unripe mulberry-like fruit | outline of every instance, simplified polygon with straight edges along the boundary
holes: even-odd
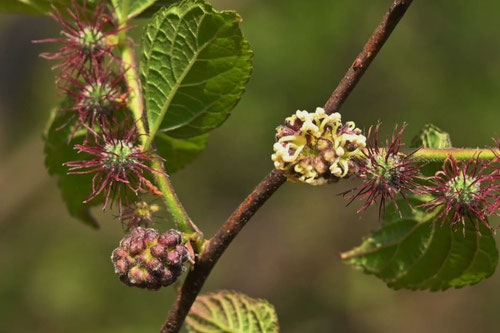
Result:
[[[127,285],[154,290],[173,284],[185,270],[184,263],[189,260],[190,255],[186,246],[182,242],[182,236],[180,232],[173,230],[160,234],[156,230],[151,228],[145,229],[141,227],[134,229],[132,233],[121,240],[120,246],[113,251],[111,258],[115,269],[115,273],[119,276],[121,281]]]

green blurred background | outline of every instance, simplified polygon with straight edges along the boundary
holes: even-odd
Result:
[[[115,277],[109,257],[122,235],[120,224],[110,213],[105,215],[96,210],[102,226],[97,232],[69,217],[60,198],[55,180],[49,177],[44,167],[41,134],[50,109],[60,97],[54,88],[51,64],[36,56],[48,46],[33,45],[30,41],[57,35],[57,26],[48,18],[0,15],[0,221],[0,332],[157,332],[175,295],[174,288],[151,292],[126,287]],[[498,332],[500,297],[500,273],[476,286],[436,293],[391,290],[373,276],[367,276],[340,263],[339,253],[358,244],[362,236],[377,227],[376,209],[371,209],[362,217],[355,213],[357,205],[345,208],[346,201],[336,195],[354,184],[342,183],[318,188],[295,184],[285,184],[257,214],[218,263],[203,290],[234,289],[255,297],[265,298],[275,305],[283,332]],[[207,149],[196,162],[173,176],[173,182],[189,213],[207,235],[211,235],[253,187],[273,167],[270,159],[275,127],[297,109],[311,110],[323,104],[389,6],[391,0],[281,0],[213,0],[217,9],[236,9],[244,19],[242,27],[255,52],[253,75],[245,95],[224,126],[213,132]],[[406,139],[410,139],[425,123],[433,123],[451,133],[455,146],[483,146],[492,144],[491,137],[499,135],[500,43],[498,36],[499,2],[494,0],[421,1],[417,0],[342,109],[343,118],[366,128],[380,119],[384,123],[382,134],[388,135],[395,123],[409,122]],[[165,218],[156,225],[162,231],[173,226]],[[139,21],[135,33],[140,34]]]

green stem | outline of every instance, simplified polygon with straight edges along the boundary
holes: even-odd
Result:
[[[191,220],[183,207],[176,194],[170,181],[169,177],[165,172],[161,161],[159,158],[155,158],[152,163],[152,168],[162,173],[155,173],[156,182],[160,190],[163,194],[163,200],[169,212],[172,216],[178,230],[191,235],[196,234],[201,236],[201,232]]]
[[[129,96],[128,105],[133,114],[139,136],[143,145],[147,138],[147,132],[143,122],[144,108],[142,96],[142,90],[135,60],[134,50],[127,38],[126,31],[127,19],[129,7],[129,0],[124,0],[120,11],[119,12],[119,17],[120,21],[119,23],[121,31],[118,36],[119,40],[119,45],[121,45],[121,52],[122,66],[125,72],[124,77],[128,88]]]
[[[120,25],[125,25],[127,21],[129,10],[130,4],[130,0],[124,0],[122,1],[121,14],[120,21]]]
[[[142,150],[146,150],[150,147],[145,145],[149,137],[145,123],[143,98],[141,86],[134,55],[133,49],[127,39],[124,29],[120,34],[121,54],[123,67],[126,72],[124,76],[129,92],[129,98],[128,105],[132,113],[142,145]],[[153,161],[151,167],[158,172],[153,173],[157,184],[163,195],[163,199],[168,211],[172,216],[176,228],[180,231],[189,234],[195,234],[201,237],[201,232],[191,220],[177,197],[169,178],[164,169],[160,158],[156,157]],[[122,18],[122,28],[124,27],[126,20]],[[123,17],[128,16],[123,12]]]
[[[143,147],[148,135],[145,128],[143,119],[144,109],[142,98],[140,81],[135,63],[134,53],[131,47],[126,42],[122,49],[122,58],[123,66],[126,71],[124,76],[129,90],[129,107],[133,114],[138,133],[140,137]]]
[[[478,157],[483,160],[493,160],[495,157],[494,149],[499,156],[500,154],[500,150],[492,148],[481,149],[479,148],[450,148],[444,149],[426,148],[422,148],[412,155],[416,161],[427,161],[431,162],[436,161],[444,161],[447,157],[451,155],[457,160],[467,160]]]

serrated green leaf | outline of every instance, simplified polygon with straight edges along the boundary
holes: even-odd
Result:
[[[93,227],[98,227],[98,223],[89,212],[90,207],[102,203],[101,199],[97,198],[92,201],[92,205],[82,203],[91,194],[92,175],[67,175],[67,168],[62,163],[83,158],[72,148],[76,142],[81,143],[81,137],[75,136],[73,140],[68,143],[71,133],[72,126],[71,121],[72,114],[69,112],[62,112],[58,110],[54,110],[47,126],[44,136],[45,145],[44,149],[45,155],[45,163],[50,175],[56,176],[58,180],[58,185],[61,191],[62,197],[70,214],[74,217]]]
[[[243,333],[270,333],[279,332],[279,328],[278,321],[274,307],[265,300],[257,299],[253,299],[243,294],[230,291],[219,291],[221,292],[198,296],[186,319],[188,331],[192,333],[210,332]]]
[[[162,133],[158,133],[155,137],[155,144],[158,154],[166,160],[165,165],[166,172],[170,174],[181,169],[186,165],[194,160],[206,147],[208,140],[208,135],[203,135],[196,137],[185,139],[176,139]]]
[[[466,222],[465,236],[462,230],[452,231],[448,224],[442,226],[438,223],[433,223],[437,212],[427,213],[415,207],[414,211],[407,209],[403,210],[403,218],[395,218],[393,210],[388,210],[388,216],[384,216],[386,223],[379,229],[366,238],[360,246],[342,254],[342,258],[345,263],[350,264],[368,274],[373,274],[380,278],[390,287],[396,289],[429,290],[434,291],[447,289],[452,287],[457,288],[477,283],[493,274],[498,262],[498,253],[492,233],[482,225],[479,226],[482,236],[475,231],[470,221]],[[412,205],[416,206],[425,201],[414,197]]]
[[[158,0],[111,0],[111,2],[119,19],[121,20],[125,19],[122,17],[124,16],[123,11],[127,11],[126,15],[128,19],[138,16],[148,8],[154,4]],[[129,8],[125,8],[125,1],[128,7]]]
[[[204,0],[187,0],[163,9],[154,15],[144,32],[141,63],[140,67],[150,131],[152,137],[159,131],[166,132],[170,137],[185,138],[199,136],[221,125],[240,99],[250,75],[252,54],[248,43],[243,37],[239,28],[240,16],[232,11],[217,12]]]

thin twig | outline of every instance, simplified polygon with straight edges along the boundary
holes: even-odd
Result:
[[[330,114],[338,111],[351,92],[363,75],[390,35],[411,4],[413,0],[396,0],[392,5],[361,51],[340,82],[324,106],[326,113]]]
[[[249,220],[273,193],[286,181],[286,177],[279,171],[274,170],[261,181],[250,195],[242,202],[212,239],[208,241],[194,266],[193,270],[189,272],[161,330],[162,333],[175,333],[179,331],[192,305],[211,271],[224,251]],[[392,31],[406,11],[412,0],[396,0],[391,7],[378,27],[368,41],[360,54],[339,84],[325,106],[325,110],[330,113],[337,111],[355,86]]]

